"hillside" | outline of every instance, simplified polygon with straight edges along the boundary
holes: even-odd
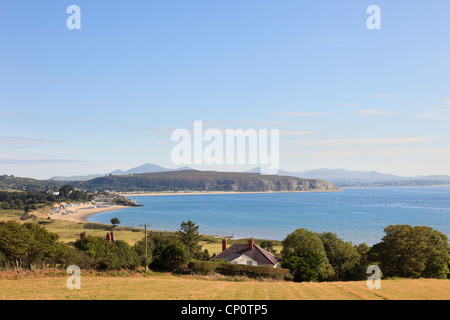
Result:
[[[10,190],[33,191],[44,191],[51,188],[56,187],[60,187],[64,185],[64,183],[55,181],[45,180],[38,180],[30,178],[15,177],[8,175],[0,175],[0,190]]]
[[[339,189],[328,181],[315,179],[314,180],[295,177],[268,175],[262,175],[254,173],[220,172],[187,170],[185,171],[175,171],[128,175],[117,176],[113,175],[97,178],[87,181],[81,182],[77,182],[77,186],[81,188],[93,191],[99,191],[108,190],[120,192],[141,191],[153,192],[174,191],[223,191],[246,192],[309,191],[338,191]]]

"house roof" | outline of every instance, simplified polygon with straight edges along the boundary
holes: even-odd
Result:
[[[210,260],[212,261],[219,260],[217,259],[233,260],[239,256],[244,255],[244,254],[258,263],[258,265],[275,265],[282,261],[281,259],[268,251],[256,245],[253,245],[253,249],[250,251],[248,244],[234,244]]]

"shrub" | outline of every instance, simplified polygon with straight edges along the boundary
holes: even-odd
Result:
[[[139,264],[137,253],[133,249],[132,247],[122,240],[118,240],[113,243],[108,242],[106,239],[96,236],[86,236],[79,239],[74,243],[75,248],[84,252],[91,257],[94,267],[102,269],[116,269],[127,268],[132,269],[136,268]]]
[[[153,267],[165,269],[169,270],[173,270],[188,262],[190,255],[188,250],[184,244],[181,241],[179,237],[175,235],[171,235],[161,232],[155,232],[149,234],[147,241],[148,241],[148,259],[147,263]],[[145,239],[141,239],[134,247],[134,249],[137,253],[141,262],[145,264]]]

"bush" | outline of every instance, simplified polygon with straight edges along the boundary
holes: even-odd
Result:
[[[197,274],[206,275],[210,275],[216,273],[228,276],[245,276],[250,278],[259,279],[265,278],[281,280],[291,280],[292,277],[287,269],[280,269],[262,266],[253,266],[237,264],[219,262],[201,261],[195,261],[188,264],[188,268],[192,270],[193,273]]]
[[[149,247],[149,251],[152,247],[151,255],[148,255],[152,257],[151,264],[153,267],[166,269],[173,270],[188,262],[189,260],[189,253],[188,249],[184,246],[179,237],[175,235],[169,235],[162,232],[156,232],[148,235]],[[146,242],[142,241],[139,245],[140,248]],[[146,252],[143,248],[137,252]]]
[[[113,243],[108,242],[106,239],[96,236],[86,236],[75,241],[74,245],[77,249],[82,251],[89,255],[94,267],[101,269],[120,269],[124,268],[133,269],[139,265],[138,255],[132,247],[122,240],[118,240]]]

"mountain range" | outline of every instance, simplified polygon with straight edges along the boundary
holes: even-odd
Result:
[[[407,177],[396,175],[382,173],[374,171],[369,172],[361,171],[353,171],[342,169],[319,169],[300,172],[292,172],[281,170],[280,169],[276,175],[298,177],[309,179],[323,179],[331,182],[339,187],[362,186],[368,187],[373,186],[417,186],[440,185],[446,185],[450,184],[450,176],[444,175],[415,176],[411,177]],[[260,173],[261,169],[258,167],[246,172]]]
[[[55,181],[85,181],[100,177],[112,175],[122,175],[139,174],[148,173],[165,172],[174,171],[193,170],[189,167],[182,167],[175,169],[170,169],[162,167],[158,165],[149,163],[144,164],[130,169],[125,171],[118,169],[106,174],[93,174],[81,176],[56,176],[49,179]]]
[[[369,172],[363,171],[354,171],[342,169],[324,169],[311,170],[298,172],[279,170],[277,176],[287,176],[308,179],[320,179],[329,181],[339,187],[363,186],[367,187],[374,186],[416,186],[439,185],[445,185],[450,184],[450,176],[444,175],[415,176],[407,177],[397,175],[382,173],[374,171]],[[59,176],[50,178],[49,180],[56,181],[86,181],[97,178],[107,176],[144,174],[149,173],[167,172],[193,170],[189,167],[182,167],[174,169],[170,169],[154,164],[146,163],[140,166],[124,171],[120,169],[106,174],[94,174],[83,176],[77,176],[63,177]],[[261,173],[261,168],[258,167],[243,173]]]

